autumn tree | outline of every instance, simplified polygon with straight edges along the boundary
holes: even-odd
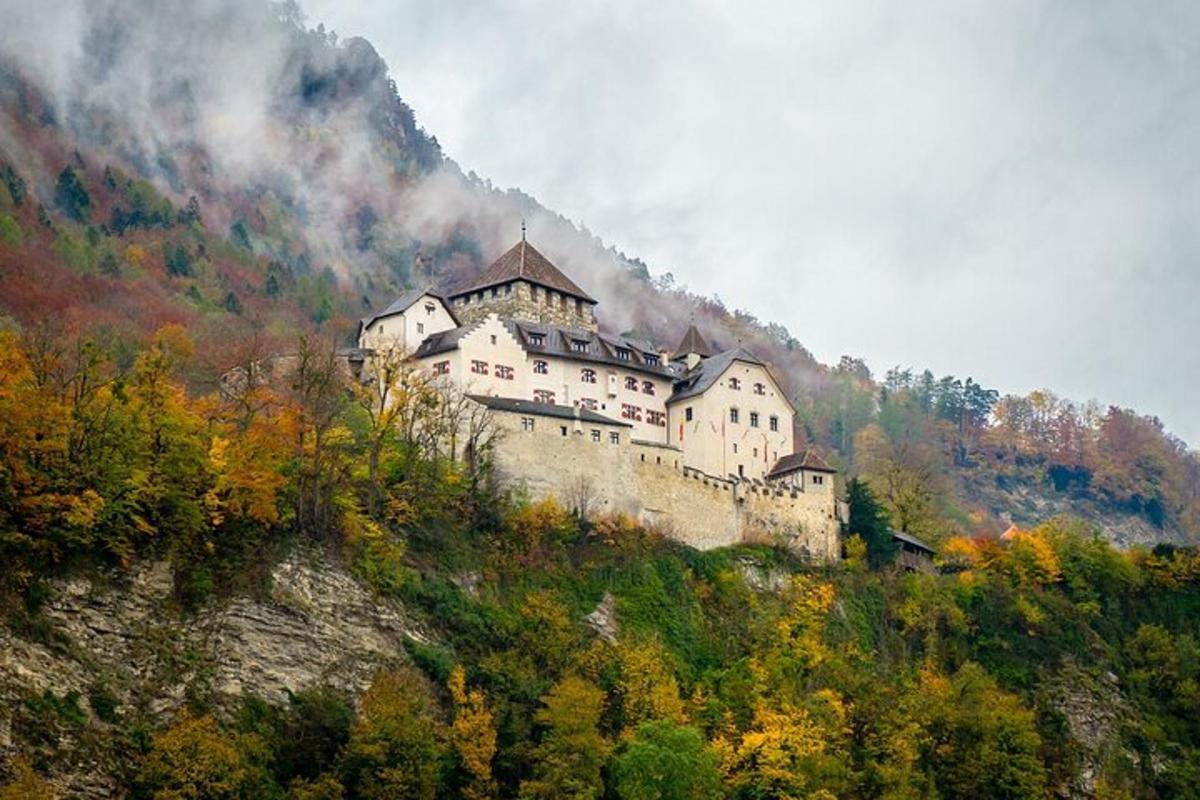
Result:
[[[440,795],[446,749],[446,730],[436,715],[436,709],[425,681],[409,668],[379,672],[366,693],[362,696],[360,712],[345,752],[347,787],[356,796],[371,800],[432,800]]]
[[[521,783],[520,796],[523,800],[594,800],[603,794],[601,771],[611,753],[611,745],[598,730],[604,704],[604,693],[598,688],[584,679],[570,676],[555,684],[543,700],[543,706],[536,715],[537,722],[544,730],[541,740],[533,750],[533,777]]]
[[[492,762],[495,755],[497,737],[492,714],[482,689],[467,687],[464,672],[461,666],[456,666],[452,671],[448,682],[448,686],[454,707],[454,715],[449,734],[451,745],[458,759],[462,774],[461,796],[467,800],[486,800],[495,796],[496,784],[492,774]]]

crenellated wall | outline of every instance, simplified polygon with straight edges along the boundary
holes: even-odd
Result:
[[[805,492],[720,479],[683,467],[682,452],[675,447],[632,440],[627,426],[541,416],[533,417],[533,430],[524,429],[520,413],[495,411],[495,418],[502,435],[496,449],[496,466],[503,479],[513,485],[524,486],[532,497],[553,496],[569,508],[582,509],[586,514],[623,513],[663,531],[666,535],[699,549],[710,549],[750,541],[780,540],[817,561],[837,560],[840,551],[837,501],[831,485],[827,492]]]

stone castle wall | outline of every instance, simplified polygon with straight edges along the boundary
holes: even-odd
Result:
[[[585,514],[623,513],[664,532],[668,536],[699,549],[711,549],[749,541],[782,540],[798,551],[820,561],[837,560],[840,550],[836,500],[832,491],[821,493],[803,492],[719,479],[684,467],[679,448],[630,440],[628,427],[538,416],[531,431],[522,429],[520,413],[494,412],[501,436],[496,448],[496,465],[501,477],[512,485],[522,486],[535,498],[552,496],[569,508],[582,509]],[[619,444],[609,443],[612,431],[619,435]],[[592,430],[600,430],[600,442],[594,441]]]
[[[595,332],[598,328],[593,307],[588,303],[577,304],[575,299],[567,297],[558,292],[534,286],[524,281],[517,281],[509,285],[491,288],[454,298],[453,309],[461,322],[471,324],[483,319],[490,313],[495,313],[502,319],[517,319],[534,321]]]

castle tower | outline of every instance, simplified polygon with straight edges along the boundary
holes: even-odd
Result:
[[[464,324],[476,322],[490,313],[497,313],[501,318],[546,323],[593,332],[598,329],[594,311],[597,302],[526,240],[523,225],[521,240],[496,260],[470,285],[450,295],[451,307]]]

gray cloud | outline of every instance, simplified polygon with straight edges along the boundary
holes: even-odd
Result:
[[[1048,386],[1065,395],[1135,406],[1195,443],[1200,440],[1200,420],[1191,397],[1200,389],[1200,264],[1196,224],[1200,201],[1200,7],[1193,3],[1054,2],[810,3],[413,2],[306,0],[309,22],[370,38],[388,62],[401,93],[454,159],[503,186],[519,186],[621,248],[706,293],[785,324],[826,362],[845,352],[863,355],[878,371],[899,363],[975,377],[1009,392]]]

